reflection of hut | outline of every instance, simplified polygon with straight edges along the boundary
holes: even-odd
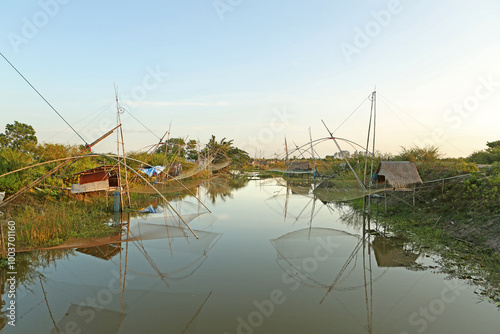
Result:
[[[403,240],[396,238],[387,238],[379,236],[375,236],[372,246],[374,250],[377,263],[378,267],[403,267],[411,265],[415,262],[419,255],[411,252],[411,251],[404,249],[404,244]]]
[[[119,182],[117,174],[116,166],[103,165],[92,169],[86,170],[76,174],[79,175],[79,184],[73,184],[71,188],[71,193],[83,193],[97,191],[104,191],[111,190],[119,186]]]
[[[120,244],[107,244],[98,246],[94,247],[82,248],[75,249],[79,252],[98,258],[106,260],[110,259],[120,252],[121,246]]]
[[[381,161],[378,166],[376,171],[373,177],[377,182],[382,183],[386,182],[393,186],[394,188],[399,189],[403,189],[412,184],[422,183],[420,176],[416,167],[412,162],[406,161]]]

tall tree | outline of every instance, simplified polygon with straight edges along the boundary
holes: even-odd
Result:
[[[5,133],[0,134],[0,148],[8,148],[18,150],[26,150],[31,146],[35,146],[38,141],[35,132],[34,128],[30,125],[16,121],[15,120],[14,124],[7,124],[5,129]]]
[[[218,142],[213,134],[211,138],[205,147],[202,151],[203,155],[214,157],[214,163],[220,162],[228,159],[229,158],[228,154],[229,150],[233,148],[232,144],[233,140],[226,141],[226,137],[222,139]]]

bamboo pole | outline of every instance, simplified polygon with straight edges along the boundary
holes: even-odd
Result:
[[[167,139],[165,145],[165,151],[163,165],[166,169],[167,156],[168,152],[168,147],[170,138],[171,130],[171,121],[169,125],[169,126]],[[167,174],[168,176],[168,171]]]
[[[348,159],[344,155],[344,158],[351,171],[352,171],[356,179],[365,192],[367,190],[365,185],[359,178],[357,174],[354,170]],[[342,151],[336,139],[330,131],[322,119],[322,122],[329,133],[330,135],[330,139],[332,139],[336,145],[340,153]]]
[[[128,207],[131,208],[130,192],[129,189],[128,174],[126,170],[125,171],[125,191],[127,195],[128,201]],[[123,159],[125,166],[127,165],[125,153],[124,139],[123,134],[123,127],[120,126],[120,131],[121,141],[122,147]],[[117,116],[118,124],[121,125],[121,121],[119,104],[118,97],[118,90],[115,86],[115,92],[117,107]],[[123,206],[123,202],[122,200],[122,204]]]
[[[288,174],[289,164],[290,164],[289,161],[289,156],[287,143],[286,136],[285,138],[285,143],[286,159],[286,167],[287,175],[286,175],[288,178]]]
[[[314,151],[312,141],[312,136],[311,129],[309,126],[309,130],[310,144],[311,152],[313,163],[313,174],[314,184],[316,187],[316,172],[317,170],[315,160]]]

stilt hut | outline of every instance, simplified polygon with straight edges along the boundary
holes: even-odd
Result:
[[[117,167],[110,165],[104,165],[77,173],[76,175],[79,175],[79,184],[73,184],[71,188],[71,193],[84,193],[96,191],[106,191],[115,189],[119,186],[119,182],[117,174]]]
[[[311,168],[308,161],[304,160],[299,160],[301,161],[293,161],[290,163],[290,167],[289,169],[293,171],[311,171]]]
[[[395,190],[407,190],[409,185],[418,184],[422,183],[421,179],[415,164],[409,161],[381,161],[378,166],[374,175],[373,176],[374,180],[378,183],[387,183],[394,187]]]

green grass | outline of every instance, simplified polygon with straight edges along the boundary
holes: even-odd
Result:
[[[9,208],[6,213],[4,222],[8,220],[12,220],[16,222],[16,243],[17,249],[55,246],[64,243],[69,237],[80,238],[84,238],[105,236],[111,234],[115,229],[108,224],[110,217],[109,211],[107,210],[104,198],[99,198],[89,199],[86,204],[80,200],[76,200],[68,198],[61,198],[55,199],[51,197],[42,196],[38,196],[34,194],[29,194],[24,196],[22,205],[14,205]],[[4,224],[4,234],[6,234],[6,229]]]

